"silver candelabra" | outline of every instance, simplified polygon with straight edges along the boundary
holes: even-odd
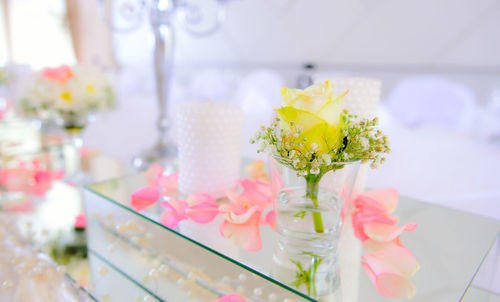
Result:
[[[225,19],[226,13],[226,3],[232,0],[212,0],[215,5],[215,20],[207,27],[203,26],[205,16],[200,5],[194,4],[187,0],[123,0],[116,4],[116,0],[99,0],[101,16],[113,31],[121,33],[131,32],[139,27],[148,15],[155,39],[154,54],[154,65],[158,111],[156,126],[158,133],[158,138],[155,145],[133,159],[134,166],[138,168],[144,168],[154,163],[172,163],[177,156],[177,149],[174,143],[168,137],[169,121],[167,117],[168,105],[168,93],[172,76],[172,67],[176,24],[192,35],[199,37],[206,37],[218,30]],[[117,23],[122,20],[122,24]]]

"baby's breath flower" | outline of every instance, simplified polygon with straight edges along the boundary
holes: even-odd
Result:
[[[318,168],[312,168],[310,171],[311,174],[315,174],[316,175],[320,173],[320,169]]]
[[[327,165],[331,164],[331,162],[332,160],[330,155],[328,154],[323,154],[319,156],[320,160],[323,164]]]

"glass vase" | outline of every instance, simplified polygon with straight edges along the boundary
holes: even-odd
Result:
[[[69,158],[65,158],[66,166],[66,181],[70,182],[78,186],[84,185],[86,181],[85,176],[82,170],[81,163],[82,158],[81,157],[83,145],[83,131],[87,125],[90,119],[90,116],[86,114],[78,114],[73,112],[69,112],[60,115],[63,128],[68,136],[69,142],[73,149]]]
[[[273,190],[275,196],[276,228],[278,235],[277,243],[273,256],[271,272],[274,278],[307,294],[321,301],[341,301],[340,278],[337,254],[343,215],[343,209],[347,210],[354,183],[360,162],[332,163],[328,172],[316,174],[299,175],[298,171],[291,168],[286,159],[272,158],[270,162],[270,171]]]

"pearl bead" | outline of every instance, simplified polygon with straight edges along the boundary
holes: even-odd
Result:
[[[245,293],[245,288],[242,286],[238,286],[236,289],[237,293],[241,295],[244,295]]]
[[[154,300],[151,296],[147,295],[148,296],[143,296],[145,297],[141,300],[144,302],[153,302]]]
[[[151,279],[155,280],[159,279],[160,275],[160,273],[157,269],[153,269],[149,271],[148,275]]]
[[[277,296],[276,294],[272,293],[268,295],[269,302],[270,301],[276,301],[278,297]]]
[[[101,276],[105,276],[108,272],[108,268],[105,266],[103,266],[99,268],[99,271],[98,271]]]
[[[185,284],[185,280],[183,278],[179,278],[177,281],[177,284],[181,286],[183,286]]]
[[[7,281],[3,281],[1,284],[1,287],[4,288],[9,289],[13,287],[14,283],[10,280],[5,280]]]
[[[168,265],[164,264],[161,264],[159,267],[160,272],[164,274],[168,273],[170,269]]]
[[[259,296],[263,295],[262,294],[262,289],[260,288],[256,288],[253,290],[253,294],[258,297]]]
[[[126,226],[128,230],[137,230],[137,224],[132,220],[130,220],[126,222]]]
[[[110,253],[114,252],[116,249],[116,245],[112,244],[111,244],[107,247],[107,251]]]
[[[117,224],[115,228],[117,232],[121,234],[127,231],[127,229],[126,225],[122,224]]]
[[[244,274],[239,274],[238,277],[238,279],[242,282],[246,281],[247,280],[247,276]]]

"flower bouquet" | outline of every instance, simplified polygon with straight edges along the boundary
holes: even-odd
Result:
[[[78,66],[70,67],[65,65],[55,68],[46,68],[41,71],[36,73],[28,80],[21,101],[22,110],[27,114],[39,117],[42,115],[52,115],[62,120],[64,128],[70,130],[81,130],[86,126],[89,116],[100,111],[106,111],[114,108],[114,92],[110,81],[106,75],[101,71],[95,68],[86,66]]]
[[[24,114],[38,118],[46,123],[45,128],[55,120],[58,126],[62,126],[69,136],[76,151],[75,161],[76,165],[69,174],[72,182],[79,183],[83,176],[80,172],[80,164],[81,148],[83,144],[82,131],[87,125],[92,115],[98,112],[111,110],[115,105],[115,97],[111,82],[105,73],[98,69],[93,67],[79,65],[71,67],[65,65],[55,68],[46,68],[32,75],[25,85],[25,90],[20,101]]]
[[[276,110],[277,116],[270,127],[262,127],[251,142],[259,144],[259,152],[267,152],[271,157],[270,167],[273,190],[276,195],[275,207],[277,231],[279,235],[278,245],[273,260],[273,274],[280,280],[306,292],[313,297],[322,298],[333,294],[339,285],[336,254],[342,219],[346,213],[353,183],[355,179],[358,167],[361,162],[370,162],[373,169],[385,160],[383,155],[390,152],[386,136],[377,128],[377,118],[371,120],[361,119],[342,109],[343,99],[347,92],[337,96],[333,95],[331,82],[327,81],[302,90],[283,88],[281,92],[284,106]]]

